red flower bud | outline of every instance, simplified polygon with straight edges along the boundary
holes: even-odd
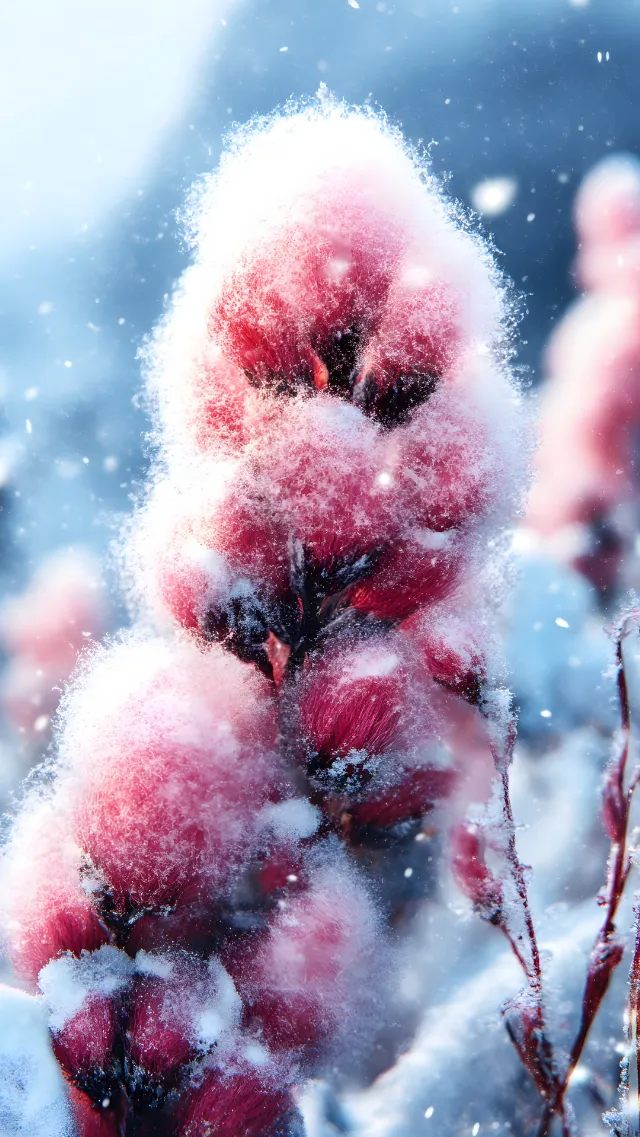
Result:
[[[267,681],[217,648],[204,653],[190,643],[170,645],[155,640],[122,644],[104,653],[74,697],[74,715],[63,744],[68,758],[65,780],[72,803],[78,838],[96,870],[85,885],[92,889],[104,920],[130,926],[144,910],[162,912],[179,905],[186,891],[195,896],[201,884],[215,893],[224,889],[249,855],[259,808],[280,793],[281,770],[275,752],[277,730],[274,705]]]
[[[179,1111],[179,1118],[175,1131],[175,1137],[223,1137],[287,1137],[291,1121],[296,1112],[289,1091],[279,1086],[260,1081],[254,1073],[241,1073],[226,1076],[217,1072],[209,1072],[200,1086],[188,1092]]]
[[[118,998],[96,995],[91,995],[85,1002],[81,1009],[59,1029],[52,1029],[52,1043],[54,1052],[66,1075],[95,1102],[99,1104],[106,1098],[113,1096],[117,1080],[114,1070],[113,1054],[120,1009]]]
[[[467,822],[455,827],[450,836],[451,854],[451,865],[457,884],[485,919],[493,921],[499,917],[502,905],[502,885],[493,875],[485,862],[486,839],[478,827]]]
[[[356,879],[336,867],[317,872],[311,887],[285,901],[239,980],[243,996],[250,1010],[250,1021],[259,1027],[269,1046],[278,1050],[303,1048],[308,1059],[318,1055],[320,1044],[339,1035],[352,1034],[355,1039],[363,1028],[363,1019],[373,1010],[376,989],[371,983],[378,946],[376,915],[368,896]]]

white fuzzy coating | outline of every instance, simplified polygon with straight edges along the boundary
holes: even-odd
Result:
[[[207,360],[214,363],[219,349],[209,334],[208,319],[211,307],[229,274],[292,227],[308,222],[310,209],[330,191],[332,196],[346,196],[352,217],[373,218],[381,231],[399,230],[400,259],[396,274],[397,283],[410,294],[433,281],[444,281],[455,291],[465,341],[473,354],[491,351],[502,339],[507,306],[496,268],[484,243],[468,231],[461,210],[446,200],[424,157],[407,144],[399,130],[373,109],[347,106],[326,93],[304,104],[291,103],[272,116],[254,120],[230,137],[217,172],[204,179],[185,213],[196,261],[184,274],[169,311],[146,352],[149,391],[157,408],[165,451],[188,450],[196,409],[189,403],[195,375]],[[285,297],[294,284],[284,275],[273,282]],[[351,239],[349,231],[338,235],[348,249]]]
[[[259,816],[259,823],[273,833],[275,837],[287,840],[305,839],[313,835],[318,830],[321,819],[321,811],[305,798],[292,798],[278,803],[265,805]]]
[[[53,1031],[58,1032],[77,1014],[91,996],[109,997],[126,988],[134,971],[134,963],[124,952],[110,945],[105,945],[93,952],[83,952],[79,959],[67,953],[47,964],[39,973],[39,987],[49,1010],[49,1022]]]
[[[481,486],[456,541],[467,561],[486,559],[486,539],[509,524],[520,503],[529,455],[524,406],[506,361],[513,318],[511,300],[486,244],[470,230],[463,212],[445,197],[424,156],[412,149],[381,113],[342,104],[323,90],[315,100],[289,104],[274,115],[254,120],[230,136],[218,170],[203,180],[185,212],[195,260],[182,277],[165,317],[145,349],[147,387],[155,417],[159,457],[123,547],[133,612],[157,627],[175,621],[196,627],[207,611],[223,612],[239,589],[264,597],[263,563],[233,565],[220,547],[218,521],[231,505],[243,505],[238,530],[269,510],[282,527],[281,558],[287,560],[287,538],[298,539],[320,557],[365,549],[399,537],[447,552],[452,535],[416,520],[411,502],[428,501],[450,451],[444,509],[456,498],[456,478]],[[323,267],[330,289],[353,269],[365,327],[360,353],[362,369],[407,367],[405,326],[421,344],[431,336],[454,344],[437,391],[421,409],[431,415],[431,434],[413,462],[403,452],[404,428],[385,434],[361,409],[331,394],[280,400],[255,391],[215,330],[211,314],[226,293],[252,304],[251,272],[268,281],[270,313],[250,309],[259,335],[278,338],[280,323],[272,315],[281,305],[291,342],[284,371],[306,347],[313,321],[322,321],[323,306],[289,248],[306,233],[302,248],[325,242],[344,251]],[[430,328],[424,289],[432,286],[443,291]],[[371,282],[379,264],[387,274],[380,298]],[[191,581],[194,594],[176,599],[176,580]],[[199,524],[191,524],[194,517],[213,519],[207,538]],[[264,546],[264,534],[255,533],[252,547]],[[318,551],[318,529],[330,535]],[[432,470],[432,435],[438,463]],[[361,255],[365,269],[353,267]],[[420,442],[419,421],[412,432]]]

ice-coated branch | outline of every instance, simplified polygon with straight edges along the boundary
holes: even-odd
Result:
[[[505,937],[526,978],[527,987],[520,995],[507,1001],[503,1010],[505,1027],[521,1062],[530,1075],[543,1100],[555,1100],[558,1095],[559,1081],[553,1048],[545,1019],[543,981],[540,952],[529,900],[525,871],[518,855],[509,780],[517,734],[517,724],[509,693],[505,691],[493,691],[482,698],[479,705],[489,729],[489,740],[496,771],[495,791],[497,816],[483,826],[463,825],[456,832],[452,863],[453,871],[461,888],[472,901],[477,912],[497,927]],[[498,875],[487,866],[487,846],[500,857],[501,869]]]
[[[569,1059],[554,1096],[546,1103],[537,1132],[537,1137],[546,1137],[554,1115],[561,1107],[569,1081],[580,1059],[590,1031],[615,969],[621,961],[624,949],[616,934],[615,919],[629,871],[628,838],[629,817],[633,794],[640,778],[640,767],[636,768],[628,782],[626,778],[631,736],[631,716],[623,647],[626,638],[639,627],[639,613],[634,609],[621,617],[615,630],[615,661],[621,725],[615,753],[606,772],[603,790],[603,823],[611,842],[604,889],[598,899],[605,909],[604,918],[593,945],[582,1001],[579,1027],[570,1050]],[[630,980],[631,1002],[633,1007],[636,958],[635,954]]]

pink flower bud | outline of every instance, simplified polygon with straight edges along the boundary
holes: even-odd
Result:
[[[617,760],[607,768],[603,782],[602,819],[605,830],[612,841],[619,842],[624,840],[628,819],[628,813],[629,807],[624,789],[620,783],[620,772]]]
[[[396,284],[391,293],[382,321],[367,346],[354,391],[354,400],[383,425],[392,427],[407,421],[418,406],[430,399],[443,375],[455,360],[460,340],[459,316],[460,307],[452,291],[441,281],[424,287]]]
[[[356,830],[365,828],[384,829],[412,820],[418,820],[433,809],[436,805],[450,796],[457,782],[456,769],[425,764],[401,768],[395,772],[395,779],[392,783],[382,787],[374,785],[362,799],[349,804],[352,825]]]
[[[133,1065],[132,1081],[144,1084],[145,1080],[156,1083],[168,1078],[181,1066],[187,1063],[195,1056],[196,1048],[188,1033],[188,1025],[179,1005],[180,992],[172,991],[174,998],[173,1006],[168,995],[166,979],[152,976],[142,976],[134,978],[130,999],[130,1011],[126,1034],[128,1054]]]
[[[640,232],[640,164],[635,156],[618,154],[599,162],[582,181],[574,202],[574,218],[578,237],[583,246],[590,248],[595,246],[614,245]]]
[[[446,385],[435,392],[429,401],[414,412],[408,425],[399,427],[388,435],[384,467],[389,471],[393,495],[397,495],[413,524],[437,532],[458,528],[486,510],[497,492],[503,492],[497,469],[498,454],[496,444],[488,435],[487,427],[472,400],[454,392]]]
[[[272,921],[268,932],[238,983],[249,1008],[250,1022],[258,1026],[267,1044],[277,1050],[302,1048],[308,1059],[317,1059],[323,1047],[349,1035],[354,1044],[375,1006],[376,988],[372,978],[376,973],[376,956],[379,949],[377,916],[367,893],[346,866],[336,864],[316,872],[311,887],[286,901]]]
[[[110,934],[99,920],[91,901],[82,888],[79,874],[81,851],[73,840],[62,799],[29,802],[16,821],[4,857],[0,896],[6,950],[18,974],[34,982],[43,966],[63,952],[78,956],[84,951],[93,951],[110,942]]]
[[[493,921],[499,917],[502,905],[502,885],[493,875],[485,862],[486,840],[480,829],[471,823],[466,822],[457,825],[450,834],[451,865],[457,884],[463,892],[486,919]]]
[[[94,892],[104,918],[132,922],[141,911],[162,913],[175,907],[188,891],[205,887],[211,896],[224,889],[248,856],[254,836],[256,815],[262,804],[280,793],[281,771],[275,752],[277,729],[274,704],[267,680],[216,648],[204,653],[189,642],[172,645],[158,640],[130,640],[102,653],[67,705],[67,728],[63,741],[64,781],[72,802],[78,840],[95,868]]]
[[[52,1043],[54,1052],[68,1078],[98,1104],[115,1094],[117,1086],[117,1076],[114,1069],[114,1047],[119,1021],[120,1005],[116,999],[93,994],[77,1013],[58,1030],[52,1030]]]
[[[267,640],[266,613],[289,588],[289,534],[278,512],[266,502],[256,486],[239,471],[231,485],[199,466],[179,492],[171,482],[159,482],[147,505],[131,551],[132,570],[139,578],[143,606],[152,608],[155,615],[169,615],[183,627],[223,641],[244,634],[257,646]]]
[[[179,1110],[179,1119],[174,1132],[176,1137],[234,1137],[287,1137],[291,1122],[296,1113],[289,1091],[281,1086],[275,1086],[261,1080],[252,1072],[226,1076],[213,1071],[205,1075],[201,1085],[189,1091]]]
[[[358,789],[369,781],[375,772],[380,756],[403,744],[412,712],[408,705],[408,675],[406,662],[401,653],[401,644],[394,638],[386,637],[337,646],[331,652],[314,660],[300,685],[299,700],[300,728],[307,750],[307,766],[311,773],[332,784]]]
[[[53,665],[66,668],[65,678],[71,669],[78,653],[86,644],[87,638],[100,636],[104,626],[104,604],[99,567],[90,554],[79,551],[71,553],[65,551],[53,554],[44,561],[28,587],[20,596],[10,598],[3,604],[1,624],[3,644],[8,652],[33,661],[36,665],[47,668]]]
[[[230,976],[215,957],[205,960],[197,956],[175,951],[156,957],[142,952],[135,960],[139,974],[133,980],[129,1004],[129,1014],[125,1042],[130,1082],[139,1098],[157,1099],[176,1085],[179,1070],[195,1058],[213,1050],[220,1057],[229,1046],[239,1025],[242,1008],[241,1001]]]
[[[478,630],[452,612],[445,609],[434,608],[418,612],[403,624],[402,628],[419,652],[430,675],[446,689],[474,703],[478,701],[486,676],[486,654],[479,642]]]
[[[351,375],[356,371],[362,347],[382,310],[398,251],[398,234],[389,227],[376,229],[376,214],[363,210],[357,186],[342,184],[305,203],[306,217],[298,216],[293,225],[281,227],[274,235],[270,246],[263,240],[225,282],[211,313],[210,329],[227,354],[247,375],[250,382],[278,394],[326,385],[330,393],[349,393]]]
[[[421,607],[438,602],[447,596],[455,587],[465,566],[466,547],[462,538],[450,533],[440,534],[426,530],[413,532],[410,537],[393,543],[380,557],[373,572],[353,588],[349,601],[354,608],[382,620],[402,620]]]
[[[289,538],[300,542],[305,552],[322,565],[347,556],[355,557],[367,553],[397,532],[403,503],[395,499],[387,484],[380,431],[356,408],[324,393],[313,399],[290,401],[283,405],[269,432],[255,439],[247,454],[247,465],[256,486],[254,500],[273,510]],[[232,489],[241,500],[244,491],[241,483]]]

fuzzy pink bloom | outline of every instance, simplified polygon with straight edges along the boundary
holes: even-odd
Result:
[[[196,955],[175,952],[145,959],[139,969],[143,972],[132,980],[125,1045],[129,1061],[132,1065],[132,1080],[138,1091],[150,1093],[158,1086],[171,1090],[176,1072],[196,1057],[224,1044],[225,1035],[238,1024],[241,1012],[240,999],[229,976],[215,958],[206,961]]]
[[[407,735],[407,720],[411,714],[408,692],[410,680],[407,671],[407,663],[402,654],[402,646],[397,637],[381,637],[363,642],[347,643],[342,649],[334,650],[330,656],[313,660],[302,682],[299,695],[302,732],[319,771],[330,768],[333,761],[346,758],[352,751],[373,759],[402,744]]]
[[[579,280],[588,292],[568,311],[552,337],[547,354],[548,379],[541,399],[541,444],[537,461],[539,475],[530,497],[527,521],[560,555],[571,558],[599,587],[607,588],[615,581],[623,543],[630,538],[622,514],[638,501],[634,453],[635,435],[640,417],[639,377],[640,363],[640,166],[635,159],[621,157],[604,160],[587,176],[577,195],[575,213],[580,247],[577,267]]]
[[[332,392],[347,394],[363,343],[379,322],[401,251],[401,237],[371,205],[344,174],[314,199],[305,200],[304,214],[292,203],[292,216],[274,231],[271,243],[261,239],[224,283],[211,312],[210,329],[230,358],[244,371],[251,383],[285,393],[306,386],[326,387]]]
[[[111,1082],[115,1080],[113,1072],[113,1053],[120,1009],[119,1000],[101,996],[92,996],[76,1014],[58,1030],[53,1030],[53,1050],[65,1073],[80,1088],[102,1093],[103,1097],[110,1097]]]
[[[500,480],[496,478],[501,456],[473,402],[446,389],[435,393],[429,403],[416,410],[409,423],[390,433],[387,442],[385,468],[389,474],[393,492],[415,525],[440,532],[459,527],[485,511],[497,493],[503,493]]]
[[[458,772],[453,766],[444,767],[427,763],[417,765],[409,763],[405,765],[398,764],[393,778],[373,785],[366,796],[349,804],[350,832],[369,829],[380,830],[389,829],[405,822],[418,820],[427,814],[436,806],[450,797],[457,784]]]
[[[335,646],[331,655],[312,660],[298,687],[300,734],[307,771],[328,797],[327,806],[334,813],[338,803],[352,815],[357,824],[385,826],[421,815],[452,786],[451,771],[437,770],[429,759],[429,747],[434,752],[440,727],[431,696],[430,681],[403,635],[388,635]]]
[[[214,894],[224,890],[247,856],[254,832],[253,817],[262,804],[280,793],[282,772],[275,756],[276,724],[273,700],[265,680],[217,648],[205,653],[187,642],[173,646],[160,640],[122,643],[103,653],[70,698],[62,752],[78,841],[92,863],[97,891],[104,887],[116,911],[125,919],[129,909],[158,911],[175,906],[186,890],[201,885]]]
[[[574,217],[579,246],[577,269],[580,284],[588,290],[637,288],[640,283],[640,163],[636,157],[622,154],[610,157],[597,164],[584,179],[578,191],[574,205]]]
[[[174,1131],[177,1137],[268,1137],[287,1137],[290,1122],[295,1112],[290,1094],[286,1088],[261,1081],[254,1073],[240,1073],[233,1076],[212,1072],[204,1076],[202,1084],[191,1092],[180,1112],[180,1118]]]
[[[474,703],[478,701],[487,675],[487,655],[491,646],[490,636],[486,628],[475,624],[465,616],[461,617],[453,609],[445,607],[421,610],[405,622],[402,628],[420,655],[424,665],[432,678],[446,689]]]
[[[467,566],[468,547],[456,533],[440,535],[422,529],[395,543],[379,557],[374,572],[354,586],[350,599],[352,606],[357,610],[382,620],[396,621],[405,619],[423,605],[438,603],[453,591]]]
[[[79,874],[81,851],[73,839],[71,828],[60,799],[52,801],[43,800],[21,814],[13,831],[11,845],[3,860],[0,893],[5,950],[19,975],[34,982],[43,965],[67,950],[78,957],[82,951],[92,951],[109,942],[109,932],[100,922],[90,899],[82,889]]]
[[[493,918],[500,910],[502,902],[502,887],[486,864],[487,842],[481,830],[469,822],[457,826],[450,835],[451,855],[451,864],[455,878],[461,890],[487,918]]]
[[[274,919],[254,958],[239,979],[239,987],[249,1008],[249,1025],[258,1029],[265,1042],[276,1050],[301,1050],[307,1061],[318,1060],[319,1043],[350,1037],[352,1045],[357,1044],[367,1017],[374,1011],[380,983],[380,965],[375,962],[379,949],[379,924],[375,909],[367,893],[346,867],[336,864],[313,873],[311,886],[289,900]]]
[[[578,301],[562,322],[550,344],[548,356],[549,379],[542,398],[542,441],[537,461],[539,477],[530,497],[528,521],[543,533],[550,533],[567,524],[582,523],[607,512],[632,493],[633,426],[640,414],[637,379],[640,368],[640,296],[596,292]]]

